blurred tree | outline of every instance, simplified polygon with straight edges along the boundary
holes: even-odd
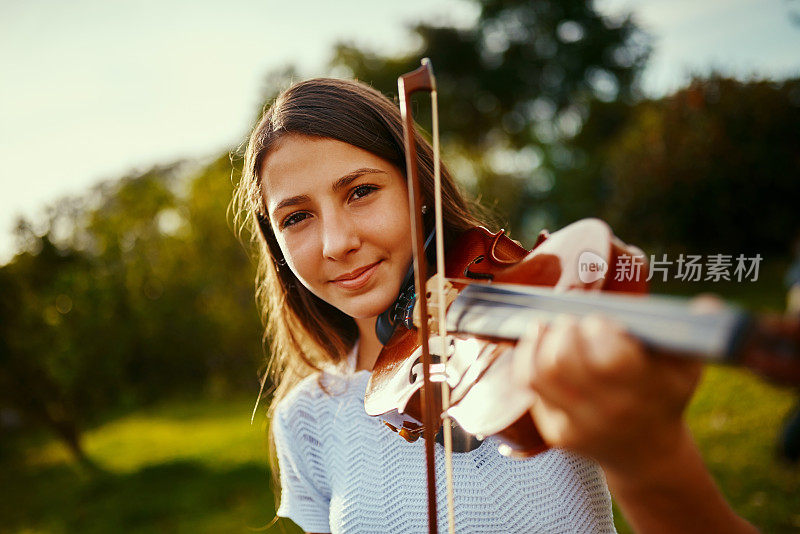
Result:
[[[234,236],[233,228],[225,222],[231,219],[227,212],[233,189],[233,176],[239,174],[240,161],[224,154],[203,169],[190,180],[186,201],[186,226],[191,229],[187,253],[194,261],[184,269],[184,276],[193,280],[192,285],[201,290],[193,308],[216,326],[213,341],[209,346],[214,348],[206,361],[214,386],[226,390],[247,386],[255,377],[254,370],[263,355],[259,343],[261,327],[258,311],[255,306],[253,283],[255,272],[243,248]]]
[[[80,273],[86,269],[88,262],[86,257],[78,252],[58,250],[47,234],[37,239],[38,250],[35,254],[27,252],[17,256],[14,262],[0,268],[0,373],[0,406],[15,409],[27,419],[44,425],[54,432],[82,464],[92,466],[81,446],[77,414],[84,394],[92,395],[97,392],[93,387],[86,391],[94,376],[83,377],[80,368],[86,368],[87,362],[76,362],[73,346],[81,340],[71,332],[53,328],[66,319],[73,306],[70,290],[82,284]],[[27,230],[23,224],[20,231]]]
[[[583,146],[593,164],[565,176],[564,181],[576,187],[591,187],[598,194],[597,203],[581,213],[597,215],[609,221],[621,237],[644,246],[697,253],[753,253],[787,255],[792,242],[800,233],[800,91],[800,79],[778,82],[757,81],[744,82],[715,76],[708,79],[695,79],[688,87],[662,99],[641,101],[635,105],[628,123],[608,128],[608,116],[616,114],[615,103],[594,115],[575,143]],[[570,206],[564,197],[560,204]]]
[[[787,0],[791,4],[788,11],[789,18],[792,23],[799,27],[800,27],[800,8],[798,8],[798,4],[797,0]]]
[[[571,148],[571,139],[580,131],[596,102],[625,101],[636,95],[636,79],[650,51],[646,39],[627,16],[614,21],[597,14],[592,3],[581,0],[555,1],[481,0],[479,17],[472,28],[439,27],[423,23],[413,28],[421,43],[416,50],[398,57],[385,57],[345,44],[339,44],[332,64],[388,94],[396,94],[397,74],[417,68],[420,57],[431,57],[437,75],[443,143],[450,163],[458,175],[486,201],[499,203],[515,229],[528,230],[529,237],[545,223],[558,224],[565,222],[550,198],[561,185],[560,174],[582,164]],[[429,124],[424,106],[417,118],[423,124]],[[621,105],[620,114],[628,109]]]
[[[182,393],[212,392],[218,395],[244,386],[256,390],[255,367],[260,356],[258,316],[253,307],[251,266],[226,223],[226,209],[232,191],[230,162],[225,156],[196,172],[176,163],[102,184],[84,197],[55,204],[43,232],[24,221],[19,224],[18,239],[25,249],[7,265],[0,267],[0,407],[13,408],[29,422],[43,422],[60,437],[80,461],[89,464],[80,446],[79,429],[106,411]]]

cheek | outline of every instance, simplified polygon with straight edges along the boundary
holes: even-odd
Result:
[[[287,265],[301,282],[308,287],[308,281],[313,280],[313,275],[318,272],[318,267],[313,262],[313,258],[317,257],[312,253],[313,240],[309,239],[303,239],[296,236],[282,234],[278,234],[277,240],[286,261]]]
[[[383,242],[396,253],[402,253],[407,252],[409,259],[412,251],[411,240],[411,230],[410,217],[407,202],[390,201],[385,203],[380,209],[381,216],[372,218],[365,227],[370,228],[373,236],[377,236]]]

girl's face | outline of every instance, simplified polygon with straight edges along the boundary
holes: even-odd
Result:
[[[395,166],[370,153],[338,140],[290,135],[283,138],[267,157],[261,169],[262,187],[272,228],[288,265],[300,281],[314,294],[353,318],[362,319],[375,317],[389,307],[397,296],[412,257],[408,196],[404,178]]]

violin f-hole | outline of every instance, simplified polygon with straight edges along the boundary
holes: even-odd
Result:
[[[409,374],[409,384],[415,384],[422,376],[423,359],[421,355],[415,359],[415,360],[411,367]],[[431,354],[431,375],[445,375],[444,365],[442,356],[437,354]],[[440,381],[437,376],[431,381]]]
[[[463,272],[463,276],[470,279],[479,280],[488,280],[490,281],[494,279],[494,275],[487,273],[474,272],[470,268],[472,265],[480,263],[484,260],[484,255],[479,255],[466,266]]]

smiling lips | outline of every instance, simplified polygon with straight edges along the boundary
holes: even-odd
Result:
[[[372,277],[381,261],[380,259],[379,261],[340,276],[330,281],[333,284],[341,288],[349,290],[354,290],[359,289],[366,285]]]

